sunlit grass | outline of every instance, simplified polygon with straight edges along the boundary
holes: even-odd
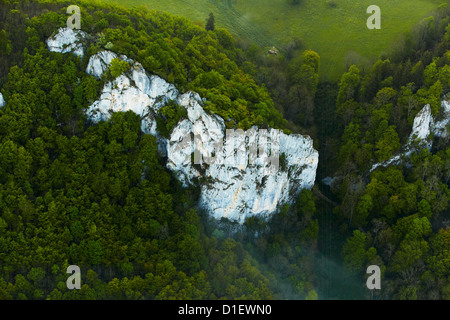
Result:
[[[210,12],[215,14],[217,26],[228,28],[233,34],[248,38],[263,47],[275,46],[281,48],[295,38],[302,39],[307,48],[317,51],[321,57],[321,67],[320,71],[322,79],[337,80],[345,69],[346,61],[363,63],[373,60],[390,47],[393,42],[441,4],[444,0],[368,0],[334,0],[335,7],[330,6],[329,0],[301,0],[299,5],[293,5],[287,0],[119,0],[107,0],[130,6],[144,5],[149,8],[167,12],[186,17],[194,21],[205,22]],[[378,5],[381,9],[381,30],[369,30],[366,26],[367,19],[370,15],[366,13],[367,7],[373,4]]]

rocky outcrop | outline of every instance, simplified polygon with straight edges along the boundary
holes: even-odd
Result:
[[[226,138],[225,124],[222,118],[206,113],[202,107],[203,101],[198,94],[191,92],[180,94],[176,88],[159,77],[148,75],[139,63],[134,63],[131,70],[106,84],[99,99],[87,111],[94,122],[108,119],[110,112],[125,111],[131,110],[142,117],[142,128],[143,132],[157,136],[160,147],[167,157],[167,166],[185,186],[201,181],[201,188],[200,206],[219,219],[224,217],[241,223],[251,216],[270,216],[280,204],[288,203],[302,188],[311,188],[314,184],[319,154],[313,148],[311,138],[298,135],[287,135],[279,132],[279,154],[283,156],[287,167],[271,174],[263,164],[265,159],[260,159],[260,163],[252,164],[240,160],[248,158],[248,144],[243,154],[238,152],[241,141],[236,138]],[[155,116],[159,109],[171,100],[186,109],[187,117],[176,125],[168,139],[160,136],[157,130]],[[192,160],[192,155],[197,149],[202,159],[218,152],[217,148],[222,142],[226,146],[233,146],[227,154],[222,153],[213,164],[202,163],[196,166]],[[101,53],[91,58],[88,69],[99,77],[95,70],[106,70],[105,66],[100,67],[105,61],[104,56],[112,58],[111,54]]]
[[[442,102],[442,120],[436,122],[433,127],[433,132],[435,137],[442,138],[448,137],[449,133],[447,127],[450,123],[450,102],[446,99],[450,99],[450,96],[445,98]]]
[[[298,135],[288,135],[273,129],[267,130],[267,139],[260,138],[256,127],[246,132],[247,138],[239,135],[229,136],[225,128],[224,120],[218,116],[208,114],[203,108],[204,100],[195,92],[180,93],[175,86],[156,76],[148,74],[140,64],[122,56],[118,58],[129,62],[132,68],[105,85],[98,100],[88,108],[88,115],[94,122],[107,120],[112,112],[131,110],[142,117],[142,132],[154,135],[158,138],[159,146],[167,158],[167,166],[185,186],[200,182],[201,187],[200,206],[217,219],[225,218],[242,223],[250,216],[268,216],[276,211],[279,205],[291,202],[302,188],[310,188],[314,185],[318,161],[318,152],[314,150],[311,138]],[[171,100],[186,110],[187,117],[179,121],[170,134],[169,138],[162,137],[158,132],[155,119],[159,109]],[[91,57],[86,72],[98,78],[104,73],[113,59],[118,57],[114,52],[102,51]],[[280,161],[279,170],[274,170],[269,159],[278,153]],[[251,151],[254,144],[259,142],[259,152],[256,157]],[[196,165],[192,158],[195,154],[200,160]],[[61,39],[61,43],[69,42]]]
[[[176,101],[187,109],[188,118],[180,122],[174,129],[168,144],[168,162],[167,167],[176,173],[181,181],[187,184],[191,183],[195,178],[206,180],[202,185],[200,205],[216,218],[226,218],[243,223],[246,218],[253,216],[268,216],[273,213],[280,204],[289,203],[302,188],[310,188],[314,185],[318,160],[318,152],[313,149],[311,138],[298,135],[287,135],[272,129],[268,131],[268,136],[279,138],[270,140],[273,144],[269,147],[268,143],[261,146],[265,151],[252,161],[247,161],[251,155],[250,149],[259,137],[257,128],[247,131],[248,141],[237,135],[230,136],[225,133],[224,119],[206,114],[201,106],[201,99],[197,94],[189,93],[182,96]],[[274,143],[279,148],[278,153],[285,165],[280,165],[278,170],[273,170],[269,160],[269,149],[273,151]],[[196,150],[200,151],[200,159],[211,157],[215,153],[213,164],[208,164],[202,161],[199,169],[192,161],[191,154]],[[183,138],[190,135],[195,137],[186,143]],[[216,147],[223,145],[222,152]]]
[[[89,117],[95,122],[109,119],[110,112],[128,111],[130,110],[142,117],[142,124],[141,128],[144,133],[153,135],[157,137],[160,149],[165,155],[167,141],[157,131],[155,117],[159,109],[171,100],[175,100],[178,97],[179,93],[175,86],[169,84],[162,79],[156,76],[148,76],[141,64],[133,62],[123,55],[119,58],[132,64],[131,69],[105,85],[102,91],[100,98],[89,107],[88,112]],[[98,53],[90,58],[86,72],[98,78],[105,72],[112,60],[119,57],[114,53],[106,50]]]
[[[415,117],[412,130],[407,144],[403,148],[402,152],[383,162],[375,164],[371,169],[370,172],[381,166],[382,167],[386,167],[390,165],[396,165],[400,164],[403,158],[408,157],[419,149],[431,149],[433,145],[432,136],[442,138],[448,136],[447,126],[450,121],[450,103],[445,99],[441,102],[442,110],[442,120],[436,122],[432,114],[430,105],[426,105]]]
[[[47,40],[47,44],[50,51],[54,52],[67,53],[71,52],[80,57],[84,56],[84,51],[83,40],[85,40],[87,35],[84,31],[67,28],[60,28],[56,34],[52,36]]]
[[[86,71],[87,73],[92,75],[96,77],[96,78],[100,78],[103,73],[107,70],[113,59],[119,58],[130,63],[134,62],[126,57],[127,56],[122,55],[119,57],[116,53],[106,50],[102,50],[90,58]]]
[[[430,105],[426,105],[416,116],[414,120],[412,131],[409,138],[407,146],[408,149],[412,149],[414,142],[418,143],[420,147],[425,148],[432,148],[432,141],[428,138],[433,130],[434,124],[434,119],[432,115]]]
[[[380,167],[387,167],[391,165],[400,165],[404,159],[408,159],[413,153],[421,149],[431,149],[433,145],[433,138],[446,138],[450,135],[447,128],[450,123],[450,93],[441,102],[441,112],[438,120],[435,120],[432,114],[430,105],[424,106],[420,112],[415,117],[411,133],[409,137],[408,142],[402,149],[402,151],[385,161],[374,164],[369,172],[373,171]],[[342,177],[326,177],[321,180],[323,184],[332,188],[337,187],[342,180]]]
[[[318,153],[312,148],[312,140],[298,135],[287,135],[280,133],[279,148],[280,154],[286,157],[286,168],[281,168],[269,174],[269,167],[262,165],[246,165],[244,169],[238,166],[214,165],[207,169],[206,176],[212,179],[212,185],[203,185],[201,203],[217,218],[223,217],[242,222],[249,216],[267,216],[274,212],[280,204],[290,203],[292,198],[296,196],[301,189],[314,187],[318,158]]]

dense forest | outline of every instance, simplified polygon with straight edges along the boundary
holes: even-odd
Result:
[[[264,271],[245,245],[211,222],[207,223],[207,215],[197,211],[198,189],[183,189],[178,181],[165,169],[154,138],[141,132],[140,117],[131,112],[114,114],[110,120],[93,126],[83,112],[96,98],[105,79],[97,79],[85,73],[88,58],[79,59],[74,55],[49,52],[45,42],[58,28],[66,25],[68,3],[41,1],[0,2],[1,27],[1,88],[7,104],[0,110],[1,134],[0,231],[0,297],[4,299],[211,299],[223,298],[264,299],[284,296],[280,287],[289,286],[291,296],[301,298],[317,296],[309,279],[308,270],[292,263],[303,258],[291,251],[291,262],[279,263]],[[231,36],[223,29],[208,31],[183,19],[160,13],[127,9],[85,1],[78,3],[83,10],[83,29],[94,35],[87,51],[90,56],[102,48],[108,48],[141,61],[146,69],[176,84],[180,90],[195,90],[208,99],[207,111],[222,115],[230,127],[246,128],[253,124],[283,128],[286,124],[266,90],[238,68],[235,60],[237,53]],[[311,218],[315,208],[310,191],[304,191],[303,196],[306,206],[290,213],[291,219],[300,223],[305,232],[297,238],[308,245],[314,238],[317,222]],[[285,249],[269,239],[259,238],[257,252],[264,253],[264,259],[276,261]],[[66,290],[67,266],[72,264],[81,266],[83,283],[81,290]],[[282,275],[276,275],[278,268],[290,268]]]
[[[437,120],[442,116],[441,101],[450,90],[450,9],[444,3],[429,17],[425,19],[409,33],[385,56],[376,61],[370,69],[363,73],[357,66],[351,66],[339,82],[336,99],[334,124],[342,134],[334,155],[335,171],[339,181],[334,194],[341,204],[333,210],[341,221],[340,227],[348,235],[342,250],[343,264],[354,273],[363,273],[367,265],[374,264],[381,266],[385,284],[384,293],[380,294],[382,298],[407,299],[450,299],[450,211],[449,204],[450,150],[448,136],[435,141],[431,150],[423,149],[415,153],[401,165],[375,169],[370,173],[370,166],[393,156],[408,139],[414,118],[426,104],[430,105],[432,114]]]
[[[333,259],[332,265],[341,262],[346,273],[336,270],[336,274],[349,282],[366,277],[366,266],[377,265],[381,267],[384,290],[373,293],[340,280],[330,279],[332,285],[342,285],[344,289],[355,293],[347,293],[321,288],[323,294],[334,297],[384,299],[450,299],[450,209],[449,204],[450,150],[448,136],[434,139],[433,149],[417,150],[402,165],[383,167],[370,171],[374,164],[384,161],[401,152],[401,148],[407,143],[415,116],[429,103],[434,119],[443,119],[441,103],[450,89],[450,8],[444,3],[418,25],[400,39],[382,56],[370,64],[350,65],[338,83],[320,82],[317,74],[320,60],[317,54],[306,48],[301,40],[294,40],[282,50],[282,55],[267,54],[243,39],[236,42],[243,53],[241,67],[254,76],[257,82],[266,86],[274,100],[276,107],[289,121],[288,126],[292,131],[310,134],[320,150],[319,179],[334,176],[331,188],[316,180],[316,186],[322,192],[315,192],[320,232],[318,240],[319,252]],[[316,264],[325,262],[320,255],[316,257]]]
[[[141,9],[132,9],[94,1],[0,0],[0,90],[7,102],[0,112],[0,299],[306,299],[339,298],[414,299],[450,299],[450,148],[448,139],[435,139],[432,150],[422,149],[403,164],[369,171],[372,165],[395,155],[408,140],[414,117],[428,103],[435,118],[441,117],[441,101],[450,88],[450,9],[444,4],[395,44],[390,51],[369,66],[351,65],[338,83],[320,82],[320,56],[296,40],[274,56],[244,39],[234,39],[226,29],[203,26],[169,14]],[[268,221],[251,218],[242,226],[226,221],[216,221],[197,208],[199,187],[184,188],[166,168],[154,137],[141,132],[141,118],[132,112],[115,112],[109,121],[93,124],[85,114],[86,108],[96,100],[107,78],[98,79],[84,72],[90,56],[103,49],[108,49],[140,62],[147,71],[175,84],[180,91],[194,90],[207,100],[205,109],[224,118],[228,128],[272,127],[311,136],[320,153],[318,178],[314,190],[303,190],[291,206],[285,205]],[[67,22],[67,6],[77,4],[82,10],[82,29],[90,35],[87,55],[80,57],[48,51],[46,40]],[[377,264],[382,270],[383,290],[371,292],[365,288],[366,267]],[[81,266],[82,286],[80,290],[67,290],[67,267],[73,264]],[[353,292],[330,292],[328,284],[360,278],[359,283],[342,288]],[[320,180],[328,175],[336,178],[332,187],[322,184]],[[326,260],[338,267],[324,274],[322,263]]]

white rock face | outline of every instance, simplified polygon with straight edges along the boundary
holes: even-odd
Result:
[[[414,120],[412,131],[409,138],[408,145],[411,145],[415,140],[426,147],[431,148],[432,142],[428,141],[428,137],[431,133],[433,129],[434,125],[434,120],[431,112],[431,108],[429,104],[428,104],[417,114]]]
[[[442,138],[448,136],[448,132],[446,127],[449,125],[450,121],[450,102],[445,99],[442,102],[443,120],[436,122],[433,129],[434,133],[435,136],[438,137]]]
[[[287,135],[278,131],[279,148],[278,152],[284,159],[285,167],[271,173],[270,164],[264,165],[268,157],[268,144],[262,146],[266,151],[265,156],[256,157],[253,162],[247,161],[250,155],[249,146],[259,137],[256,128],[249,132],[249,139],[247,143],[239,136],[228,137],[225,133],[225,125],[223,119],[207,114],[200,105],[201,101],[199,95],[192,93],[181,95],[177,102],[187,109],[188,119],[181,121],[173,131],[168,146],[168,162],[167,167],[176,173],[179,180],[186,184],[192,183],[195,178],[205,178],[207,182],[202,185],[200,205],[217,219],[225,218],[242,223],[250,216],[268,216],[275,211],[279,205],[290,202],[292,194],[296,195],[302,188],[311,188],[314,184],[318,162],[318,152],[313,149],[311,138],[298,135]],[[214,163],[207,165],[204,160],[199,171],[190,158],[194,150],[198,150],[202,157],[211,157],[215,152]],[[277,135],[276,130],[270,129],[269,135]],[[219,151],[221,145],[223,150]],[[186,142],[185,137],[189,137]]]
[[[171,170],[175,172],[179,180],[186,186],[194,182],[193,179],[202,177],[201,173],[195,168],[191,156],[195,150],[199,150],[202,156],[210,156],[215,149],[215,144],[220,143],[224,136],[225,125],[223,119],[207,114],[200,105],[202,101],[199,95],[195,93],[190,92],[185,94],[180,95],[176,101],[176,103],[182,106],[186,109],[188,118],[179,122],[173,130],[167,145],[167,154],[168,158],[167,167]],[[194,135],[197,135],[198,139],[193,139]]]
[[[5,105],[5,101],[3,96],[1,92],[0,95],[0,108],[4,106]]]
[[[268,216],[276,211],[278,206],[292,201],[301,189],[314,186],[318,161],[318,152],[314,150],[311,138],[298,135],[287,135],[271,128],[268,132],[270,139],[262,142],[260,148],[266,152],[255,158],[249,154],[249,145],[256,143],[258,137],[256,128],[248,132],[248,142],[238,136],[230,137],[226,135],[224,120],[217,116],[207,114],[202,107],[203,101],[197,93],[189,92],[181,95],[175,86],[156,76],[148,75],[140,64],[122,56],[120,58],[131,63],[133,68],[104,86],[100,98],[88,108],[88,116],[95,122],[107,120],[112,112],[131,110],[142,117],[142,129],[144,133],[155,135],[158,139],[159,146],[167,157],[167,166],[185,186],[195,183],[196,179],[201,180],[201,188],[200,206],[216,218],[226,218],[243,223],[246,218],[253,216]],[[170,101],[173,101],[187,110],[187,119],[183,119],[176,125],[168,140],[157,133],[155,116],[159,109]],[[114,52],[102,51],[90,58],[86,72],[98,78],[105,72],[112,60],[118,56]],[[76,42],[73,34],[66,30],[60,30],[52,43],[49,39],[49,47],[56,51],[63,52],[71,51],[62,49],[62,44],[67,44],[75,54],[80,54],[79,48],[73,46]],[[280,155],[283,163],[278,171],[272,172],[270,165],[265,162],[269,157],[269,150]],[[194,164],[191,157],[196,151],[201,156],[201,164]],[[226,152],[219,152],[222,145]],[[212,162],[207,159],[217,160]]]
[[[115,53],[107,50],[102,50],[90,58],[88,65],[86,69],[86,72],[98,78],[103,74],[111,63],[113,59],[118,58],[133,64],[133,60],[129,59],[124,55],[119,56]]]
[[[100,78],[103,73],[104,73],[112,61],[113,59],[119,57],[114,53],[110,51],[104,50],[103,50],[92,56],[91,57],[88,64],[86,71],[87,73],[92,75],[98,78]]]
[[[280,170],[272,174],[262,165],[264,158],[250,165],[246,161],[249,154],[236,152],[240,142],[236,139],[226,139],[224,120],[217,116],[207,114],[202,107],[203,102],[198,94],[191,92],[180,94],[176,88],[157,76],[148,76],[140,64],[134,63],[133,69],[105,86],[100,99],[89,108],[89,114],[93,121],[106,120],[111,112],[131,110],[143,117],[142,128],[143,132],[156,135],[167,156],[167,168],[174,172],[178,179],[186,186],[194,183],[196,179],[203,180],[200,201],[200,206],[218,219],[223,217],[242,223],[250,216],[267,216],[274,212],[279,205],[290,202],[293,196],[304,188],[311,188],[314,184],[318,162],[318,152],[313,149],[311,138],[298,135],[279,134],[279,154],[283,154],[286,164],[285,171]],[[158,135],[154,116],[161,106],[165,105],[170,99],[187,110],[187,117],[176,125],[168,140]],[[217,147],[223,143],[227,146],[236,146],[229,149],[234,151],[221,154],[213,164],[193,165],[192,156],[196,150],[204,157],[210,157],[218,151]],[[100,77],[100,70],[106,70],[107,64],[114,56],[108,53],[92,57],[87,71]]]
[[[313,148],[311,139],[296,135],[287,135],[279,132],[279,152],[285,157],[286,167],[269,174],[267,166],[239,163],[245,168],[222,165],[211,165],[206,172],[206,176],[213,181],[213,187],[203,184],[200,204],[209,210],[213,216],[219,219],[223,217],[243,223],[246,218],[253,216],[267,216],[274,212],[280,204],[290,203],[292,196],[297,194],[301,189],[311,188],[314,184],[318,162],[318,153]]]
[[[50,51],[54,52],[67,53],[71,52],[80,57],[84,55],[83,41],[86,37],[86,32],[79,30],[75,30],[68,28],[60,28],[57,34],[51,37],[47,40],[47,44]]]
[[[125,56],[119,58],[132,63],[132,69],[105,85],[99,100],[93,103],[88,109],[88,115],[95,122],[109,119],[110,112],[128,111],[130,110],[139,115],[143,118],[141,130],[145,133],[154,135],[159,137],[156,127],[156,123],[154,116],[158,110],[170,100],[175,100],[178,95],[178,91],[174,86],[169,84],[160,78],[155,76],[148,76],[142,65],[138,63],[134,63]],[[86,71],[91,74],[99,78],[103,72],[107,69],[112,60],[117,57],[113,52],[102,51],[91,57]],[[166,141],[159,141],[164,145]]]

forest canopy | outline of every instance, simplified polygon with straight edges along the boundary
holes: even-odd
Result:
[[[237,52],[232,36],[224,29],[206,30],[184,19],[153,11],[130,9],[89,1],[70,1],[82,9],[82,29],[92,35],[86,57],[50,52],[45,41],[60,27],[66,26],[68,1],[16,1],[0,0],[0,87],[7,104],[0,110],[0,266],[0,299],[270,299],[284,294],[276,290],[278,280],[293,288],[289,294],[302,299],[315,292],[307,277],[308,270],[295,268],[274,280],[274,271],[262,271],[258,263],[240,241],[230,237],[213,222],[206,224],[207,219],[196,207],[199,189],[185,188],[164,168],[164,160],[157,150],[156,138],[142,133],[140,117],[131,112],[115,112],[108,121],[93,125],[86,116],[86,108],[98,98],[100,90],[107,79],[97,79],[85,73],[88,57],[105,48],[141,62],[148,72],[161,76],[182,91],[194,90],[207,99],[206,110],[224,117],[228,127],[248,128],[253,125],[284,128],[285,122],[281,113],[276,110],[267,90],[239,68],[234,60]],[[161,110],[157,125],[166,135],[183,113],[170,104]],[[69,291],[66,286],[66,269],[72,263],[82,269],[82,286],[80,290]],[[109,70],[112,76],[122,73],[128,66],[115,60]],[[266,253],[262,259],[272,259],[283,247],[276,246],[277,250]],[[314,241],[314,234],[301,236],[306,241]],[[315,221],[309,217],[303,222],[304,228]],[[294,222],[302,218],[293,210]]]
[[[183,18],[141,8],[128,8],[95,1],[0,0],[0,90],[6,102],[0,113],[0,299],[307,299],[345,297],[392,299],[450,299],[450,223],[449,209],[450,150],[448,137],[433,139],[433,148],[418,150],[401,164],[369,170],[373,165],[397,155],[408,139],[415,116],[429,103],[435,119],[442,119],[441,103],[450,89],[450,9],[444,4],[409,32],[389,51],[370,66],[350,65],[338,83],[320,82],[319,77],[320,56],[297,41],[274,56],[218,27],[206,29]],[[105,81],[125,71],[130,66],[116,59],[103,79],[98,79],[85,73],[89,57],[105,48],[140,62],[148,72],[160,76],[183,92],[193,90],[205,99],[205,110],[223,117],[228,128],[272,127],[311,135],[321,154],[317,182],[313,190],[303,190],[292,204],[280,207],[269,222],[255,218],[248,219],[244,226],[209,219],[208,214],[198,209],[199,187],[184,188],[166,169],[155,138],[141,132],[141,118],[132,112],[113,113],[110,120],[93,125],[84,112],[97,99]],[[84,58],[49,51],[45,41],[61,27],[66,26],[68,5],[81,7],[82,30],[90,34]],[[381,266],[383,290],[375,293],[360,288],[364,282],[353,285],[336,281],[324,267],[341,264],[345,281],[353,277],[365,280],[367,265]],[[186,116],[183,110],[170,103],[157,114],[158,130],[167,137],[176,122]],[[66,288],[66,268],[72,264],[80,266],[83,280],[81,289],[71,291]],[[318,181],[332,175],[335,182],[329,187]],[[331,280],[341,292],[331,292],[325,282]]]

